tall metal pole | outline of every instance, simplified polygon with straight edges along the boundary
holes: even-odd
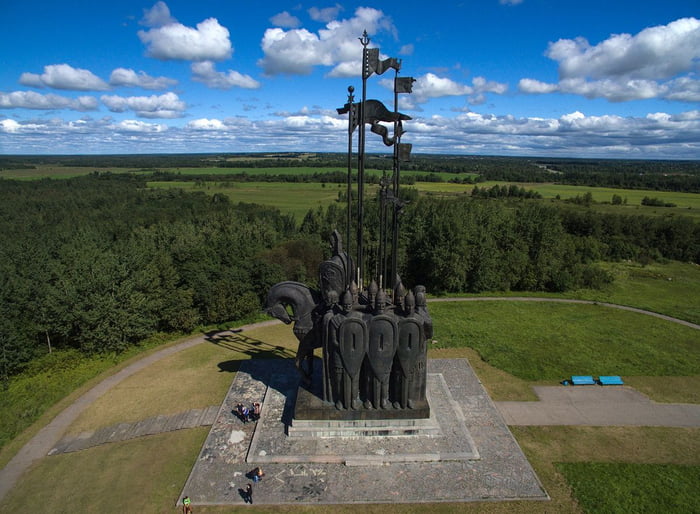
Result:
[[[358,140],[358,215],[357,220],[358,224],[357,231],[357,265],[359,270],[358,285],[362,289],[362,280],[364,280],[363,237],[364,214],[363,211],[364,189],[365,128],[365,110],[367,79],[369,75],[368,70],[368,58],[367,47],[370,41],[366,31],[364,31],[360,41],[363,46],[362,81],[362,100],[359,107],[359,122],[360,128]]]
[[[389,179],[385,170],[380,183],[380,213],[379,254],[378,264],[380,277],[380,288],[385,288],[388,281],[386,256],[387,248],[388,219],[387,215],[388,197],[388,191]]]
[[[398,73],[397,71],[394,78],[394,108],[396,121],[394,123],[394,196],[394,201],[392,235],[392,253],[391,276],[387,283],[391,284],[393,290],[397,286],[396,282],[398,273],[397,265],[398,253],[398,234],[399,230],[398,226],[399,220],[400,199],[399,195],[400,179],[400,162],[399,147],[402,127],[398,115],[398,92],[396,84]]]
[[[345,250],[347,255],[351,256],[351,248],[350,244],[351,238],[352,196],[352,136],[354,129],[354,121],[354,87],[349,85],[348,90],[349,118],[348,129],[348,143],[347,166],[347,186],[346,190],[347,198],[347,209]],[[350,278],[355,270],[349,270],[346,273],[346,289],[350,288]]]

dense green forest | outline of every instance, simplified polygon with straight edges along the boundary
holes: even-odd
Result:
[[[334,228],[344,227],[345,205],[341,203],[309,211],[301,224],[276,209],[248,204],[234,204],[223,194],[147,189],[145,177],[132,174],[94,174],[67,180],[10,181],[0,179],[0,379],[18,372],[36,356],[58,348],[73,348],[85,352],[118,352],[156,332],[187,332],[194,328],[237,319],[259,312],[269,286],[281,280],[299,280],[316,286],[318,265],[327,253],[327,237]],[[420,196],[408,189],[402,197],[410,200],[401,219],[401,274],[406,284],[423,283],[431,293],[507,290],[563,291],[577,287],[599,287],[612,279],[595,265],[597,261],[623,259],[647,260],[664,258],[700,262],[700,225],[683,217],[651,217],[599,213],[579,206],[543,203],[518,190],[512,195],[493,195],[439,199]],[[377,203],[366,202],[368,270],[375,269]]]

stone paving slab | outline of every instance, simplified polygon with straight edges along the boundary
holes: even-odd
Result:
[[[700,405],[688,404],[671,404],[654,402],[641,393],[627,386],[536,386],[532,388],[541,401],[517,402],[497,402],[496,405],[509,425],[577,425],[600,426],[649,426],[694,427],[700,426]]]
[[[479,455],[463,422],[464,417],[459,406],[452,398],[442,375],[429,373],[427,379],[427,396],[432,408],[431,418],[418,421],[428,421],[436,430],[429,431],[418,430],[418,435],[387,435],[363,436],[355,434],[347,436],[354,431],[348,428],[338,427],[319,429],[318,433],[325,433],[324,437],[309,436],[300,438],[292,437],[297,421],[293,421],[286,429],[290,435],[284,438],[279,437],[280,425],[286,400],[282,392],[270,387],[265,397],[266,413],[257,424],[255,436],[252,441],[246,459],[248,463],[262,464],[273,463],[320,462],[346,463],[351,460],[354,465],[359,465],[365,460],[368,464],[377,465],[399,462],[478,459]],[[366,433],[391,434],[402,431],[403,420],[385,420],[383,427],[359,428]],[[347,425],[355,425],[354,420]]]
[[[292,421],[294,393],[298,385],[298,377],[290,360],[253,360],[242,363],[182,492],[190,497],[195,505],[243,505],[242,492],[250,481],[245,475],[260,464],[265,470],[265,478],[254,486],[256,504],[420,503],[526,499],[547,500],[548,496],[495,406],[465,359],[428,360],[431,409],[435,411],[442,432],[440,436],[356,437],[334,437],[291,440],[284,432]],[[244,423],[233,414],[237,402],[247,404],[263,400],[260,421]]]
[[[193,428],[197,426],[211,426],[219,412],[220,406],[210,406],[203,409],[194,409],[168,416],[161,415],[132,423],[122,423],[101,428],[93,432],[84,432],[78,435],[72,435],[64,437],[54,445],[47,455],[53,455],[78,451],[103,444],[127,440],[145,436],[187,428]]]

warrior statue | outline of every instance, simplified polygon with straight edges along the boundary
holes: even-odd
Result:
[[[318,290],[297,282],[280,282],[269,291],[266,307],[268,313],[286,323],[294,322],[294,333],[299,341],[296,363],[308,392],[315,391],[311,397],[318,398],[325,410],[321,415],[314,411],[308,419],[375,419],[428,417],[430,412],[426,397],[427,338],[432,337],[432,321],[427,310],[425,288],[417,285],[412,291],[405,287],[398,276],[399,218],[405,202],[400,199],[400,163],[409,159],[411,145],[399,142],[404,132],[403,124],[412,118],[398,111],[398,94],[412,93],[413,77],[398,77],[402,61],[392,58],[380,60],[379,48],[369,48],[370,39],[365,31],[360,39],[363,48],[362,63],[362,101],[354,102],[354,87],[349,86],[347,103],[336,111],[340,114],[348,114],[348,155],[346,235],[350,242],[352,208],[356,207],[356,263],[343,248],[338,230],[331,235],[331,257],[320,264]],[[375,277],[365,277],[366,256],[363,248],[365,240],[364,197],[365,139],[366,126],[388,146],[394,146],[392,177],[385,174],[380,182],[379,235],[375,259]],[[372,74],[381,75],[390,69],[394,69],[394,109],[390,109],[379,101],[366,98],[366,81]],[[358,138],[356,196],[353,202],[351,163],[353,132],[358,129]],[[321,347],[322,361],[321,385],[313,372],[314,351]],[[391,257],[387,252],[391,232]],[[391,137],[387,124],[394,126]]]

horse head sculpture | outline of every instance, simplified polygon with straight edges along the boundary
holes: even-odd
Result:
[[[265,309],[268,314],[287,324],[294,322],[293,332],[299,341],[295,364],[305,380],[311,380],[312,370],[313,350],[322,344],[316,333],[316,310],[321,302],[319,293],[300,282],[284,281],[273,286],[268,293]],[[303,368],[306,361],[308,369]]]

